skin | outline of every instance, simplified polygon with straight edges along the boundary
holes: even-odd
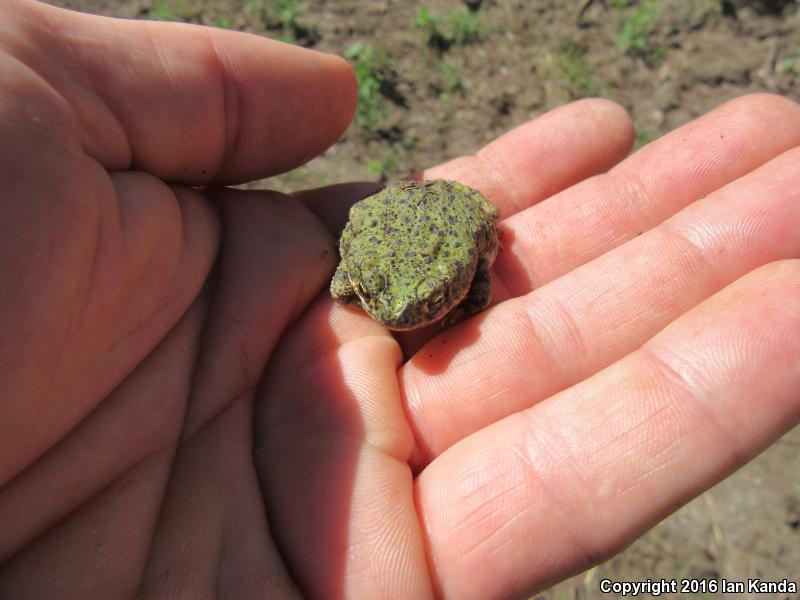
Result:
[[[339,242],[340,261],[330,286],[331,296],[339,302],[362,308],[377,322],[391,330],[400,331],[417,329],[438,321],[447,327],[485,308],[491,301],[491,266],[495,259],[498,247],[496,225],[499,215],[496,207],[478,192],[453,181],[436,180],[432,181],[399,181],[353,205]]]
[[[212,187],[289,170],[334,141],[352,116],[356,96],[353,78],[343,61],[232,32],[84,17],[21,0],[5,0],[10,9],[0,24],[0,187],[0,596],[18,598],[394,597],[519,598],[615,553],[670,512],[750,459],[800,420],[800,106],[767,94],[737,98],[625,159],[633,137],[629,117],[610,101],[588,100],[559,108],[504,135],[476,154],[427,170],[422,177],[460,180],[499,204],[504,249],[496,261],[494,306],[442,334],[421,330],[394,337],[364,314],[336,305],[325,289],[336,264],[332,235],[367,185],[349,184],[287,196]]]

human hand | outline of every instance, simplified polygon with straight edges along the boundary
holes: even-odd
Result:
[[[133,160],[102,162],[110,127],[70,127],[72,155],[53,139],[38,139],[23,127],[11,140],[44,163],[27,172],[22,158],[2,176],[13,211],[3,212],[3,281],[4,343],[0,349],[2,513],[0,591],[21,596],[58,592],[61,597],[290,595],[300,589],[310,595],[508,597],[540,587],[615,551],[687,498],[720,479],[798,419],[798,271],[797,256],[800,207],[796,201],[800,108],[778,97],[742,98],[675,132],[596,178],[624,155],[632,139],[628,117],[611,103],[590,100],[559,109],[504,136],[478,155],[432,169],[424,176],[455,178],[480,189],[501,206],[504,249],[496,266],[495,307],[449,331],[406,335],[397,341],[360,312],[334,305],[324,290],[306,312],[302,309],[326,284],[334,262],[330,237],[302,206],[276,194],[166,187],[157,178],[192,184],[236,181],[288,168],[334,140],[352,110],[352,82],[340,64],[226,32],[212,33],[216,54],[228,58],[223,84],[193,94],[184,85],[207,86],[208,72],[180,56],[207,57],[205,41],[187,50],[196,29],[146,24],[161,60],[110,84],[118,69],[89,71],[123,101],[174,84],[154,105],[111,106]],[[296,195],[333,228],[364,187],[339,186]],[[212,106],[193,116],[185,107],[225,91],[244,109],[230,132]],[[75,155],[87,162],[95,187],[77,185]],[[52,19],[85,19],[35,5],[18,6]],[[301,65],[264,72],[275,52]],[[94,20],[106,35],[142,25]],[[85,219],[86,197],[112,216]],[[285,124],[280,153],[264,140]],[[218,265],[205,292],[197,295],[215,257]],[[293,78],[294,72],[319,69],[311,82]],[[334,96],[327,121],[321,107],[328,89]],[[220,127],[215,144],[200,125]],[[44,134],[66,120],[59,111]],[[136,35],[116,50],[136,48]],[[759,397],[758,413],[746,401]]]
[[[270,513],[283,515],[273,529],[294,572],[306,574],[302,587],[319,595],[337,584],[370,598],[406,576],[402,597],[422,596],[430,591],[451,598],[523,597],[612,555],[685,502],[739,467],[799,421],[800,413],[800,261],[800,106],[782,97],[758,95],[736,99],[642,149],[602,175],[595,176],[622,157],[632,137],[626,116],[616,107],[598,100],[565,106],[507,134],[474,156],[461,158],[423,173],[424,178],[453,178],[480,189],[501,207],[503,248],[495,265],[495,307],[450,330],[400,336],[403,353],[390,335],[361,314],[320,299],[287,336],[269,363],[256,417],[256,456]],[[313,209],[331,200],[323,191],[305,196]],[[373,588],[360,587],[367,571],[376,573]]]
[[[265,514],[251,460],[251,417],[243,413],[269,353],[284,328],[327,281],[336,259],[329,233],[306,209],[280,194],[196,187],[244,181],[284,171],[308,160],[336,140],[352,118],[357,95],[352,74],[344,60],[233,32],[181,25],[105,19],[67,12],[24,0],[7,1],[0,29],[0,190],[0,492],[0,597],[117,598],[135,595],[175,597],[178,585],[193,599],[206,592],[210,576],[221,596],[243,597],[290,582],[265,538]],[[229,438],[211,454],[192,454],[221,428]],[[223,540],[230,551],[211,566],[200,554],[219,550]],[[183,479],[194,455],[199,476]]]

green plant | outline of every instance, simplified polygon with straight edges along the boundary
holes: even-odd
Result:
[[[423,6],[419,8],[412,24],[416,29],[427,29],[436,26],[436,21],[432,15],[429,8]]]
[[[635,139],[634,148],[637,149],[642,147],[648,144],[659,137],[659,133],[648,130],[637,128],[635,134]]]
[[[800,54],[783,58],[777,61],[775,67],[775,71],[778,73],[791,73],[795,75],[800,75]]]
[[[301,32],[304,28],[299,24],[298,19],[305,11],[307,7],[304,3],[297,0],[271,0],[271,7],[284,30],[294,35]]]
[[[244,7],[245,13],[260,15],[268,29],[277,32],[277,38],[288,43],[302,43],[306,45],[312,45],[319,39],[316,30],[312,27],[306,26],[300,21],[307,8],[307,4],[299,0],[246,0]]]
[[[143,12],[142,16],[147,19],[163,21],[176,21],[180,20],[173,10],[171,4],[166,0],[155,0],[151,7]]]
[[[477,13],[462,9],[452,13],[446,18],[450,25],[452,32],[452,36],[453,42],[457,45],[462,45],[468,42],[476,41],[479,36],[480,22]]]
[[[357,125],[369,131],[373,131],[377,129],[380,123],[388,114],[388,108],[383,97],[390,94],[394,87],[394,74],[391,66],[394,60],[387,52],[375,49],[373,45],[358,41],[349,47],[345,53],[345,57],[351,62],[357,81],[359,102],[356,112],[355,120]]]
[[[650,62],[655,63],[659,62],[663,59],[667,52],[667,47],[663,44],[657,44],[650,49],[648,55]]]
[[[228,29],[232,28],[232,22],[228,17],[224,15],[220,15],[214,19],[213,23],[215,27]]]
[[[438,64],[441,83],[439,96],[441,100],[448,101],[452,98],[452,94],[457,90],[461,89],[461,79],[457,70],[450,64],[443,60],[440,60]]]
[[[265,0],[246,0],[244,4],[244,10],[246,14],[253,14],[266,11]]]
[[[585,58],[588,49],[585,45],[570,38],[566,38],[559,43],[555,51],[556,65],[564,80],[571,99],[575,99],[595,95],[597,87],[593,77],[591,67]]]
[[[431,14],[429,8],[422,6],[418,11],[412,24],[416,28],[421,30],[425,33],[427,40],[427,45],[444,49],[449,46],[449,42],[445,33],[441,30],[439,21]]]
[[[370,160],[365,167],[367,172],[370,176],[383,181],[387,180],[397,172],[397,161],[395,155],[391,152],[390,152],[377,159]]]
[[[395,177],[400,173],[408,173],[411,169],[407,162],[409,156],[416,147],[417,140],[402,140],[393,144],[384,152],[374,159],[369,161],[365,166],[366,172],[372,177],[384,181],[388,180]]]
[[[660,0],[649,0],[627,15],[623,15],[620,8],[621,21],[617,41],[624,51],[642,54],[653,54],[654,48],[648,43],[648,38],[654,31],[662,8]]]
[[[439,17],[433,15],[427,7],[420,7],[413,21],[413,26],[423,31],[428,46],[437,48],[441,51],[445,51],[454,45],[459,46],[478,40],[480,33],[480,23],[479,12],[471,12],[465,9],[457,10],[449,14]]]
[[[307,176],[308,169],[307,165],[303,165],[303,166],[293,169],[286,174],[286,178],[294,184],[296,184],[302,180],[303,178]]]

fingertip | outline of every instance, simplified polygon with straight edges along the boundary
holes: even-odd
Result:
[[[621,105],[611,100],[603,98],[586,98],[573,103],[581,110],[585,110],[590,119],[600,131],[609,137],[613,137],[614,144],[611,146],[617,149],[616,160],[620,160],[629,152],[635,141],[635,125],[629,112]]]
[[[723,104],[709,114],[710,117],[730,119],[733,124],[751,127],[760,135],[782,145],[792,146],[797,145],[800,134],[800,104],[789,98],[775,94],[767,93],[753,93],[734,98]],[[749,144],[742,144],[743,152],[755,144],[751,140]]]
[[[284,172],[303,164],[336,142],[351,122],[358,102],[357,81],[349,64],[341,57],[257,36],[216,29],[213,35],[219,39],[214,49],[221,59],[234,106],[231,111],[229,142],[226,162],[220,170],[219,183],[236,183]]]
[[[354,72],[349,62],[341,56],[333,54],[319,52],[317,53],[328,60],[330,66],[332,79],[337,82],[337,89],[340,96],[339,101],[343,109],[341,116],[343,120],[342,131],[347,127],[354,117],[358,102],[358,83]]]
[[[755,110],[760,112],[790,116],[800,116],[800,104],[792,99],[778,94],[763,92],[747,94],[731,99],[720,107],[725,107],[748,113]]]

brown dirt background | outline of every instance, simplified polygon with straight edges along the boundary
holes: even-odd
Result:
[[[639,146],[740,94],[767,90],[800,100],[800,6],[796,0],[653,0],[636,2],[632,0],[527,0],[432,0],[422,3],[399,0],[97,0],[50,0],[53,4],[87,12],[133,18],[166,18],[253,32],[344,55],[354,43],[373,44],[377,60],[372,72],[382,82],[371,124],[351,126],[339,143],[309,164],[255,186],[289,191],[351,180],[388,178],[474,151],[507,130],[554,107],[583,96],[601,95],[624,105],[635,118]],[[750,464],[673,514],[617,556],[536,596],[542,599],[609,598],[597,589],[600,579],[633,581],[686,578],[800,580],[800,428],[795,428]],[[466,11],[465,4],[481,5],[471,16],[478,27],[461,43],[447,16]],[[441,22],[439,36],[412,24],[422,6]],[[680,594],[666,597],[756,597],[748,595]],[[785,595],[763,595],[758,598],[789,598]]]

